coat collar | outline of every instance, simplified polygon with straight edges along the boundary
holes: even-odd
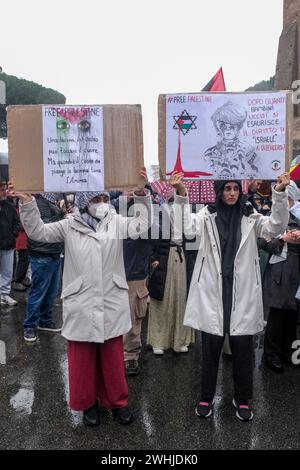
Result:
[[[243,216],[241,222],[241,230],[242,236],[240,244],[236,254],[236,258],[238,256],[239,252],[246,241],[255,223],[255,220],[252,218]]]

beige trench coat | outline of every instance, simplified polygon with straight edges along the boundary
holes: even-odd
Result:
[[[41,219],[35,200],[20,206],[20,216],[27,235],[33,240],[51,243],[56,242],[65,242],[65,257],[62,294],[63,306],[63,319],[62,334],[67,340],[103,343],[107,340],[127,333],[131,328],[131,320],[128,293],[128,287],[125,274],[123,255],[123,240],[129,236],[136,237],[147,231],[152,223],[152,208],[150,195],[145,196],[135,196],[135,213],[139,215],[135,217],[123,217],[114,213],[110,213],[94,232],[79,216],[69,217],[59,222],[44,224]]]

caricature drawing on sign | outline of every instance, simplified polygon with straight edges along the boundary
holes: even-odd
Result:
[[[219,178],[226,178],[231,177],[236,178],[242,176],[246,178],[255,178],[259,167],[257,154],[254,147],[247,142],[242,140],[239,135],[247,118],[247,111],[239,104],[229,101],[220,107],[212,114],[211,119],[217,132],[218,142],[212,147],[207,149],[204,154],[204,158],[208,164],[212,172]]]

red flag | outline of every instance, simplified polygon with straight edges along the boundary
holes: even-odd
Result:
[[[201,91],[207,91],[211,92],[218,91],[226,91],[225,81],[224,79],[223,70],[221,66],[220,68],[211,80],[207,84]],[[200,197],[200,201],[206,203],[210,202],[214,202],[215,198],[214,185],[213,187],[214,181],[210,180],[205,181],[201,181]]]
[[[199,202],[204,200],[213,201],[215,195],[213,187],[213,181],[207,180],[208,181],[197,182],[199,181],[191,182],[188,188],[190,192],[194,184],[197,189],[197,196],[199,197],[199,200],[193,202]],[[181,161],[181,135],[179,129],[178,142],[177,157],[175,165],[172,172],[166,174],[170,175],[173,171],[184,172],[184,177],[189,178],[196,178],[200,176],[211,176],[211,173],[207,173],[202,171],[194,171],[192,172],[184,171]],[[226,91],[224,76],[222,66],[214,76],[202,90],[203,91]],[[193,199],[198,199],[196,197]]]
[[[216,91],[226,91],[226,88],[224,79],[223,70],[221,66],[220,68],[215,75],[207,84],[202,90],[203,91],[211,91],[209,92]]]

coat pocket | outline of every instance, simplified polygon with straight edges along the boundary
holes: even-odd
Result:
[[[137,299],[135,309],[136,318],[141,318],[145,317],[147,310],[147,301],[149,293],[149,292],[146,286],[144,286],[137,289]]]
[[[148,296],[149,292],[146,286],[144,286],[137,289],[137,296],[141,299]]]
[[[64,288],[62,292],[61,297],[63,299],[72,295],[78,293],[83,283],[83,279],[81,275],[74,280],[74,281]]]
[[[113,281],[117,287],[121,288],[119,289],[124,289],[128,290],[128,285],[126,279],[121,276],[114,274],[113,275]]]
[[[280,262],[273,265],[271,265],[271,276],[272,280],[275,284],[280,285],[282,284],[282,278],[283,266],[284,262]]]

